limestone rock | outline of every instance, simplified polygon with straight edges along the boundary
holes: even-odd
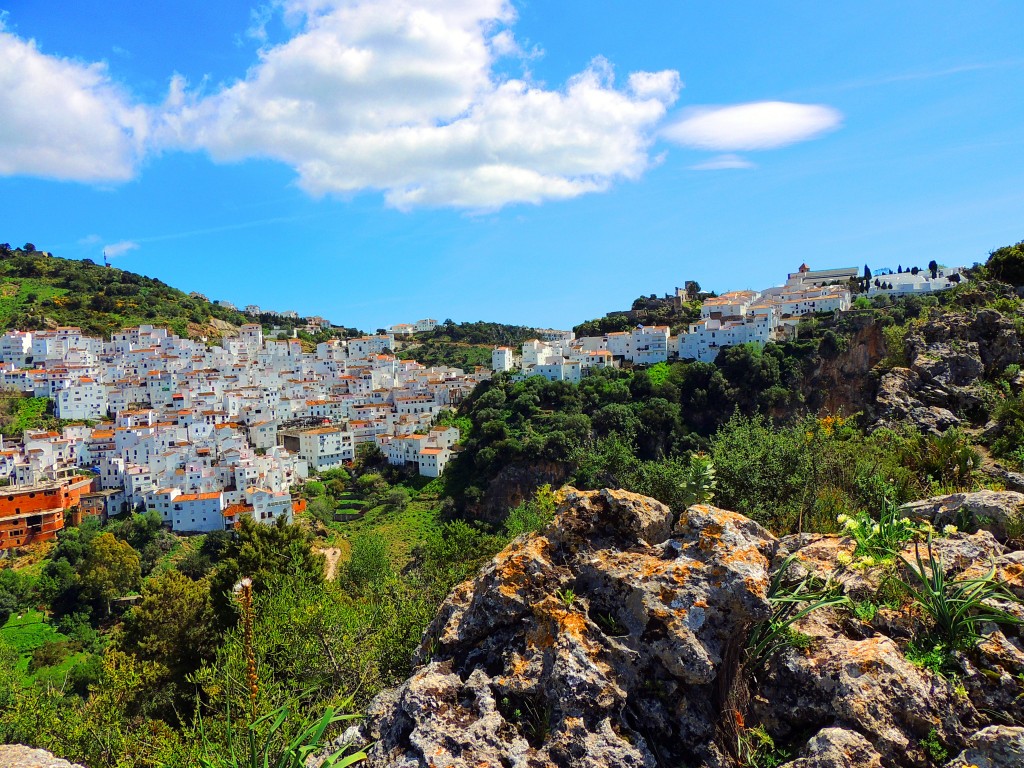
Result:
[[[951,762],[945,768],[1018,768],[1024,764],[1024,727],[990,726],[980,731],[972,736],[968,747]]]
[[[829,631],[830,623],[815,621],[800,625],[799,629],[815,638],[812,652],[805,655],[790,649],[776,656],[758,690],[757,713],[769,727],[769,731],[783,739],[809,727],[833,725],[863,733],[880,756],[883,764],[922,766],[927,764],[920,742],[934,730],[945,744],[962,745],[966,743],[969,726],[977,722],[977,713],[968,699],[957,695],[951,683],[911,664],[892,639],[882,636],[854,640]]]
[[[1024,636],[1016,625],[985,625],[977,648],[953,656],[961,671],[955,683],[909,661],[905,651],[927,622],[919,611],[879,607],[871,623],[859,620],[845,606],[826,607],[801,618],[794,626],[802,641],[781,649],[759,666],[740,667],[751,628],[770,617],[769,581],[790,554],[796,554],[788,576],[798,580],[809,574],[839,584],[849,598],[875,600],[883,578],[911,578],[902,562],[855,569],[844,556],[856,549],[853,538],[806,533],[777,540],[745,516],[706,505],[693,505],[675,521],[668,506],[624,491],[583,492],[566,488],[557,517],[545,531],[516,538],[472,579],[456,587],[440,608],[417,653],[418,668],[401,686],[381,693],[368,708],[366,719],[343,739],[371,745],[367,768],[539,768],[543,766],[638,768],[684,765],[694,768],[736,768],[731,754],[746,727],[757,725],[794,757],[785,768],[932,768],[928,743],[936,739],[966,766],[987,750],[998,757],[987,768],[1018,765],[1019,738],[1014,729],[989,729],[995,712],[1015,723],[1024,720],[1018,675],[1024,670]],[[931,549],[951,580],[995,573],[1015,595],[1024,598],[1024,552],[1010,552],[987,530],[934,538]],[[1024,619],[1024,605],[996,598],[999,607]],[[910,544],[901,554],[912,563],[915,552]]]
[[[876,425],[893,427],[908,423],[912,423],[924,432],[940,434],[949,428],[960,424],[961,420],[953,412],[939,403],[946,403],[946,397],[940,393],[937,397],[933,386],[931,398],[926,397],[928,390],[917,372],[906,368],[894,368],[881,377],[875,406],[878,414]],[[922,397],[932,401],[929,405]]]
[[[418,657],[424,664],[398,690],[381,695],[372,706],[361,736],[374,744],[368,765],[376,767],[505,765],[517,768],[546,765],[647,767],[671,761],[710,765],[723,763],[715,741],[720,687],[727,685],[750,625],[768,617],[769,564],[776,542],[764,529],[741,515],[707,506],[692,506],[671,529],[672,512],[657,501],[620,491],[584,492],[569,490],[555,520],[543,534],[518,538],[488,564],[474,581],[461,584],[445,602],[427,631]]]
[[[881,757],[865,737],[854,731],[833,727],[823,729],[811,739],[801,752],[801,757],[785,764],[780,768],[881,768]]]
[[[905,516],[915,519],[928,521],[940,528],[948,524],[952,524],[962,528],[974,528],[989,531],[1000,541],[1004,541],[1012,535],[1021,535],[1024,530],[1024,493],[1012,491],[999,491],[984,490],[971,493],[960,493],[935,497],[903,505],[900,510]]]
[[[80,765],[72,763],[54,756],[45,750],[32,748],[19,745],[0,745],[0,765],[4,768],[84,768]]]
[[[974,383],[984,375],[984,366],[981,360],[978,344],[973,341],[958,345],[939,343],[930,345],[914,358],[911,368],[918,374],[923,382],[931,382],[945,388],[966,386]]]

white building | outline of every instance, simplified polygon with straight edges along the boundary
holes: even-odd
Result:
[[[91,378],[82,377],[74,384],[57,392],[55,399],[55,413],[58,418],[69,420],[88,420],[97,421],[107,417],[108,407],[105,387]]]
[[[639,326],[631,332],[630,348],[627,352],[627,359],[636,364],[650,365],[667,361],[668,355],[670,330],[668,326]]]
[[[826,285],[846,284],[851,280],[856,280],[861,276],[861,272],[857,267],[837,268],[822,270],[811,270],[805,262],[799,267],[797,272],[787,275],[787,287],[796,288],[818,287]]]
[[[505,372],[512,370],[514,366],[514,361],[513,350],[508,347],[500,346],[492,349],[492,368],[496,373]]]
[[[352,432],[339,426],[326,426],[298,431],[284,431],[279,433],[278,440],[286,450],[293,452],[306,461],[311,469],[318,471],[338,468],[355,458],[355,445]]]
[[[225,530],[226,526],[223,512],[225,507],[223,494],[219,492],[179,494],[170,503],[171,526],[177,532],[209,532],[221,530]]]
[[[872,278],[869,282],[868,295],[900,295],[923,294],[947,290],[968,279],[963,273],[964,267],[944,268],[937,271],[936,277],[933,279],[929,270],[919,270],[917,275],[910,271],[901,273],[885,274]]]

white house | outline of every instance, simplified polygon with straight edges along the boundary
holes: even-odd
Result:
[[[309,467],[315,470],[334,469],[343,466],[344,462],[353,460],[355,456],[355,445],[352,432],[340,426],[326,426],[298,431],[287,431],[279,432],[278,439],[286,449],[295,453],[308,462]]]
[[[492,349],[492,368],[496,373],[505,372],[512,370],[514,366],[513,350],[510,347],[500,346]]]
[[[58,418],[70,420],[90,420],[97,421],[107,416],[108,407],[105,387],[91,378],[83,377],[71,386],[57,392],[55,399],[55,412]]]
[[[627,359],[634,363],[648,365],[667,361],[668,355],[668,344],[670,332],[669,326],[638,326],[631,334],[631,348],[627,354]]]
[[[447,448],[439,447],[428,447],[421,450],[418,455],[419,474],[424,476],[433,477],[438,477],[443,473],[452,452]]]
[[[207,493],[181,494],[175,497],[170,503],[171,523],[173,530],[177,532],[211,532],[225,529],[224,510],[224,497],[222,492],[211,492]]]

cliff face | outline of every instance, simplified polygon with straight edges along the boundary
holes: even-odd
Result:
[[[877,378],[871,371],[886,355],[885,343],[881,328],[870,315],[861,315],[851,319],[854,330],[847,347],[833,358],[823,358],[803,383],[802,392],[808,407],[814,411],[843,414],[872,411],[878,386]]]
[[[510,510],[533,497],[539,487],[546,484],[558,488],[569,478],[570,467],[563,463],[547,461],[530,464],[511,464],[504,467],[488,485],[482,499],[467,509],[468,517],[485,521],[494,524],[500,524],[507,517]]]
[[[878,426],[894,425],[909,421],[919,426],[923,431],[938,433],[950,427],[968,423],[983,423],[986,417],[985,398],[981,385],[984,378],[1000,374],[1009,364],[1021,362],[1022,343],[1013,320],[992,309],[983,309],[970,316],[947,314],[931,319],[906,336],[905,345],[909,366],[894,368],[882,376],[878,389],[874,412],[878,419]]]
[[[868,600],[888,576],[882,567],[847,567],[856,542],[837,536],[803,535],[778,540],[745,516],[708,506],[693,506],[678,520],[659,502],[622,491],[578,492],[568,488],[556,520],[542,533],[518,538],[473,579],[455,588],[424,635],[416,672],[401,686],[374,700],[362,729],[347,736],[374,742],[368,765],[374,768],[580,766],[749,766],[751,734],[767,734],[788,756],[787,768],[982,766],[994,768],[1024,765],[1024,691],[1018,677],[1024,670],[1024,647],[1019,627],[986,626],[984,640],[974,652],[957,654],[958,673],[946,679],[910,662],[905,654],[923,619],[912,611],[880,608],[870,621],[861,620],[846,606],[820,609],[795,624],[802,641],[785,645],[764,664],[753,664],[745,650],[752,628],[772,616],[771,583],[786,556],[793,554],[792,577],[828,579],[851,600]],[[985,574],[990,567],[1018,597],[1024,598],[1024,552],[1011,552],[988,530],[936,539],[935,550],[949,578]],[[956,515],[957,505],[989,509],[1000,505],[1007,518],[1020,519],[1022,496],[934,501],[912,510],[919,517]],[[1009,601],[1004,607],[1024,618],[1022,607]]]

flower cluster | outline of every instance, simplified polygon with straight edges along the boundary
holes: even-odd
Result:
[[[949,536],[958,532],[956,525],[946,525],[939,531],[929,522],[918,523],[901,515],[896,505],[887,505],[877,521],[866,512],[838,515],[837,521],[845,534],[855,539],[857,544],[853,554],[842,553],[835,558],[840,565],[867,568],[892,560],[915,535],[930,538],[938,535]]]

